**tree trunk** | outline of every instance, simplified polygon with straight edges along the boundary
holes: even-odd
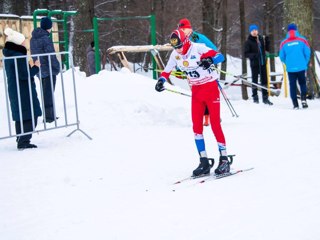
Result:
[[[245,44],[246,38],[245,21],[245,13],[244,0],[239,0],[239,4],[240,22],[240,26],[241,44],[241,49],[243,49]],[[242,74],[247,74],[247,61],[244,55],[244,51],[242,50],[241,58],[242,60]],[[248,95],[247,86],[244,84],[241,85],[242,94],[242,98],[245,100],[249,99],[248,98]]]
[[[273,0],[266,0],[265,3],[265,30],[264,35],[268,37],[270,42],[270,48],[268,51],[268,56],[270,60],[270,72],[275,72],[275,56],[274,37],[275,34],[274,29],[274,20],[273,22],[274,16],[271,11],[273,4]],[[271,79],[273,81],[275,80],[275,76],[272,76]]]
[[[203,34],[204,34],[216,45],[215,41],[214,43],[215,38],[215,34],[213,30],[214,22],[214,18],[215,16],[214,11],[214,1],[210,0],[203,0],[202,8],[203,16],[203,24],[202,22]]]
[[[225,56],[225,60],[221,65],[222,72],[227,70],[227,26],[228,26],[227,22],[228,4],[227,0],[223,0],[223,5],[222,3],[223,8],[222,19],[222,24],[223,28],[222,33],[221,49],[221,53]],[[225,80],[225,74],[221,73],[220,76],[220,78],[221,80]]]
[[[75,8],[79,13],[73,17],[74,25],[73,47],[74,65],[79,66],[81,71],[85,71],[88,74],[86,55],[86,49],[93,40],[93,34],[90,32],[81,32],[84,30],[91,29],[93,28],[92,21],[94,14],[94,1],[88,0],[75,0],[74,3]]]

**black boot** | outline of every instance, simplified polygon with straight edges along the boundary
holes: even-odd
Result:
[[[292,101],[293,103],[293,109],[299,109],[299,105],[297,99],[296,99]]]
[[[306,100],[302,100],[301,105],[302,103],[302,108],[308,108],[308,104],[307,104]]]
[[[253,102],[258,104],[259,103],[259,99],[258,95],[254,95],[253,98]]]
[[[215,170],[215,174],[217,174],[217,175],[226,173],[230,172],[230,163],[227,156],[220,156],[219,163],[218,167]]]
[[[264,98],[263,101],[264,104],[269,105],[273,105],[273,104],[268,98]]]
[[[33,144],[29,143],[21,143],[23,144],[18,144],[17,148],[19,149],[17,150],[22,150],[30,148],[37,148],[37,146]]]
[[[211,165],[210,166],[209,161],[207,157],[201,157],[200,159],[200,163],[198,167],[193,171],[193,175],[194,177],[206,174],[209,174],[210,173]]]
[[[302,108],[308,108],[308,105],[306,101],[306,97],[304,96],[302,96],[301,99]]]

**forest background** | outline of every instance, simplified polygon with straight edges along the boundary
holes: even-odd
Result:
[[[27,15],[32,15],[35,9],[46,9],[53,10],[60,9],[64,11],[75,10],[79,13],[70,18],[68,23],[70,30],[70,44],[74,57],[76,66],[80,66],[80,69],[87,72],[86,65],[86,48],[93,39],[93,32],[87,31],[93,28],[93,17],[106,18],[112,18],[138,16],[148,16],[152,14],[156,15],[156,36],[158,45],[167,43],[170,33],[177,27],[178,21],[182,18],[187,18],[191,21],[193,29],[204,34],[212,40],[222,53],[243,59],[243,48],[244,42],[249,35],[248,28],[250,24],[258,24],[260,34],[270,37],[271,47],[270,53],[278,53],[281,40],[285,37],[287,24],[293,22],[297,24],[301,34],[307,37],[313,49],[318,50],[320,46],[320,10],[320,0],[286,0],[282,1],[272,0],[172,0],[65,0],[44,1],[23,0],[0,0],[0,13],[6,14]],[[99,40],[100,50],[104,60],[108,61],[105,50],[116,45],[150,45],[150,23],[146,20],[116,20],[99,23]],[[141,53],[127,56],[131,62],[148,62],[149,55]],[[246,61],[243,61],[243,73],[247,70]]]

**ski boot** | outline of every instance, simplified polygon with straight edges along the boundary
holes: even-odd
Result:
[[[201,157],[200,159],[200,163],[198,167],[193,171],[193,173],[192,177],[197,177],[201,175],[205,175],[210,173],[210,170],[211,168],[214,164],[214,159],[209,158],[205,157]],[[208,162],[211,161],[211,164]]]
[[[220,156],[219,160],[219,164],[217,168],[215,170],[215,174],[219,175],[222,174],[230,172],[230,166],[232,162],[229,162],[228,157],[229,156]]]

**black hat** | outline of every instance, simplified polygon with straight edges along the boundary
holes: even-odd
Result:
[[[51,29],[52,27],[52,22],[50,18],[48,17],[43,17],[41,20],[40,27],[45,30]]]

